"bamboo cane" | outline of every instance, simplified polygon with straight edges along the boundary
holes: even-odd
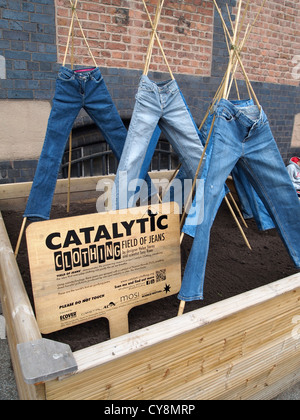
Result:
[[[248,226],[236,202],[236,201],[233,196],[231,192],[231,190],[228,195],[229,195],[239,215],[245,227],[248,228]]]
[[[97,63],[92,52],[86,37],[84,32],[80,21],[78,17],[76,7],[74,13],[75,14],[77,22],[81,32],[83,38],[87,47],[89,53],[92,59],[95,66],[96,67],[97,67]],[[71,5],[72,3],[72,1],[70,0]]]
[[[70,211],[70,204],[71,186],[71,178],[72,160],[72,130],[69,137],[69,150],[68,169],[68,182],[67,201],[67,213],[71,212]]]
[[[26,225],[27,219],[27,217],[24,217],[23,220],[19,235],[17,243],[15,250],[15,257],[17,258],[19,251],[22,239]]]
[[[90,48],[89,44],[85,35],[80,21],[77,14],[77,4],[78,0],[74,2],[70,1],[72,9],[72,17],[67,44],[64,60],[64,65],[65,65],[68,48],[69,48],[70,38],[72,39],[71,54],[71,68],[73,71],[74,65],[74,18],[76,17],[77,22],[79,26],[82,36],[86,44],[89,53],[96,68],[97,64]],[[68,182],[67,205],[67,213],[71,212],[70,211],[70,205],[71,183],[71,178],[72,156],[72,143],[73,141],[72,130],[69,137],[69,151],[68,174]]]
[[[231,71],[233,64],[234,50],[233,48],[230,52],[229,67],[226,77],[225,81],[224,90],[224,95],[225,99],[228,99],[229,95],[228,87],[229,83],[230,73],[231,75]],[[231,43],[234,47],[236,45],[237,35],[237,34],[239,23],[241,12],[242,0],[240,0],[239,3],[237,16],[235,28],[233,38]]]
[[[70,201],[71,183],[71,179],[72,159],[72,129],[69,138],[69,153],[68,172],[68,184],[67,203],[67,213],[71,212],[70,211]],[[73,24],[72,31],[72,36],[71,55],[71,68],[73,71],[74,65],[74,26]],[[75,9],[72,9],[72,13],[75,14],[77,8],[73,8]]]
[[[241,58],[239,54],[238,49],[234,43],[232,38],[229,32],[225,22],[221,11],[218,5],[217,4],[216,0],[213,0],[219,15],[220,15],[221,20],[224,27],[226,31],[230,41],[232,45],[232,50],[233,52],[236,56],[239,63],[246,82],[249,86],[254,99],[260,110],[261,106],[255,93],[251,83],[249,79],[244,66],[241,60]]]
[[[159,21],[161,15],[162,9],[164,2],[164,0],[158,0],[156,12],[154,21],[154,25],[152,27],[152,32],[149,45],[148,48],[145,65],[143,74],[146,76],[148,75],[150,64],[151,59],[153,50],[154,42],[155,35]]]
[[[162,54],[166,65],[170,74],[170,75],[173,80],[175,79],[169,64],[168,62],[164,51],[160,40],[157,33],[157,29],[155,29],[155,28],[148,10],[145,0],[143,0],[143,2],[147,15],[153,31],[154,31],[155,35],[157,41]]]
[[[70,24],[68,36],[67,43],[66,47],[65,52],[63,63],[63,65],[64,67],[66,63],[67,53],[68,53],[69,45],[73,28],[74,24],[75,15],[75,11],[77,6],[78,0],[75,0],[75,1],[73,4],[71,0],[70,1],[70,2],[72,6],[72,13],[71,24]]]
[[[225,195],[225,200],[229,209],[230,209],[232,215],[236,222],[239,227],[241,233],[249,249],[252,250],[252,248],[247,238],[238,221],[235,214],[233,209],[227,197]]]

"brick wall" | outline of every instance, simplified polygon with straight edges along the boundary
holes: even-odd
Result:
[[[116,67],[132,69],[143,69],[149,40],[150,27],[141,1],[115,0],[105,0],[100,2],[81,1],[78,7],[78,13],[97,61],[104,67]],[[300,53],[300,33],[299,29],[300,19],[300,1],[274,0],[267,1],[247,43],[244,56],[245,65],[251,80],[272,83],[299,85],[299,80],[295,80],[291,63],[295,56]],[[210,76],[211,68],[213,25],[213,1],[175,0],[166,0],[158,29],[162,44],[174,73],[192,74]],[[68,0],[57,0],[59,60],[63,59],[71,16],[71,12]],[[86,64],[92,63],[87,54],[79,29],[75,29],[75,55]],[[263,0],[253,0],[247,12],[244,27],[248,24],[252,24]],[[157,71],[167,71],[157,46],[155,47],[151,69]],[[227,20],[226,2],[233,7],[237,1],[219,1],[218,2]],[[147,0],[152,17],[156,2]],[[233,21],[238,8],[234,7],[232,13]],[[222,43],[225,58],[227,55],[226,45]],[[219,29],[224,39],[224,34],[220,23]]]
[[[6,79],[0,79],[0,99],[51,99],[54,86],[55,73],[57,66],[55,16],[54,0],[33,0],[29,1],[17,0],[0,0],[0,55],[5,58],[6,70]]]
[[[96,61],[103,67],[115,67],[131,69],[143,69],[146,57],[151,27],[141,0],[104,0],[100,2],[82,1],[78,3],[78,15]],[[159,27],[158,26],[161,41],[173,73],[210,75],[212,50],[213,20],[213,5],[212,1],[190,0],[166,0],[162,12]],[[69,0],[57,0],[57,26],[59,59],[62,63],[67,42],[72,13],[70,7]],[[74,54],[80,64],[93,64],[78,26],[76,23],[74,37]],[[152,70],[166,72],[167,70],[158,47],[156,43],[153,51]],[[153,21],[157,2],[147,0],[148,7]]]
[[[0,57],[0,99],[13,99],[50,100],[53,96],[57,71],[63,60],[71,14],[68,0],[0,0]],[[299,142],[294,141],[291,146],[295,117],[300,111],[300,35],[299,28],[300,0],[292,1],[267,0],[265,8],[247,44],[243,59],[254,89],[270,120],[271,126],[283,158],[287,162],[292,154],[300,154]],[[196,121],[200,123],[211,100],[223,76],[228,63],[228,56],[221,22],[213,7],[213,1],[191,0],[166,0],[159,27],[160,38],[172,69]],[[93,53],[100,67],[109,90],[122,118],[129,119],[132,113],[137,86],[144,63],[151,29],[142,6],[142,0],[80,0],[78,8],[78,13]],[[0,183],[31,180],[37,161],[2,162],[0,155]],[[74,44],[77,64],[92,64],[79,30],[76,24]],[[156,80],[165,79],[167,70],[156,44],[151,69],[151,77]],[[236,0],[217,0],[228,23],[226,6],[228,2],[232,20],[236,17]],[[263,0],[252,0],[246,22],[252,22],[256,12]],[[75,127],[92,123],[82,112],[76,122]],[[247,96],[244,80],[240,79],[238,83],[242,98]],[[152,17],[157,0],[147,0]]]
[[[243,58],[244,65],[251,80],[261,82],[299,86],[299,82],[300,78],[295,77],[295,68],[296,64],[295,59],[300,53],[300,0],[267,0],[265,7],[262,10],[247,44]],[[262,0],[256,0],[251,2],[244,24],[244,28],[253,22],[262,3]],[[235,7],[233,13],[236,14],[237,8]],[[243,30],[241,34],[241,39],[243,39]]]

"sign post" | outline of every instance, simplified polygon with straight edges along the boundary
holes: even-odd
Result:
[[[41,332],[46,334],[105,316],[109,321],[111,338],[128,333],[128,312],[134,307],[178,293],[181,285],[179,214],[177,205],[173,203],[142,207],[120,211],[80,216],[34,223],[29,226],[26,233],[31,276],[37,321]]]

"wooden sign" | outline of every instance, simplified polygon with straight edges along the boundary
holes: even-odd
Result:
[[[179,218],[177,205],[173,203],[166,204],[116,211],[113,215],[109,212],[33,223],[28,227],[26,234],[31,276],[37,321],[41,332],[46,334],[101,317],[109,318],[111,338],[128,332],[128,314],[131,308],[178,293],[181,285],[180,241]]]

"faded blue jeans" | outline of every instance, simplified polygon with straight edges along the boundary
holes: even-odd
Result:
[[[24,216],[32,220],[38,220],[49,219],[52,202],[60,166],[67,141],[75,120],[80,110],[84,108],[97,125],[118,160],[121,156],[127,135],[127,131],[122,121],[107,89],[99,68],[90,69],[82,71],[71,70],[61,66],[56,83],[56,88],[44,143],[38,164]],[[152,156],[147,161],[143,162],[142,169],[149,185],[150,181],[147,172]],[[159,135],[159,131],[155,131],[155,135]]]
[[[185,173],[184,176],[193,180],[204,148],[203,147],[199,138],[198,131],[187,107],[176,81],[174,80],[158,83],[153,82],[146,76],[142,76],[136,98],[136,102],[123,152],[119,165],[115,183],[115,189],[112,200],[113,206],[118,209],[130,207],[134,207],[138,198],[135,186],[143,177],[141,173],[141,168],[148,150],[151,138],[155,129],[158,125],[165,136],[173,147],[181,162]],[[130,188],[131,183],[135,184]]]
[[[221,100],[216,108],[216,118],[213,142],[212,161],[217,161],[219,165],[210,165],[206,179],[204,190],[204,216],[203,221],[197,228],[196,234],[185,271],[181,289],[177,298],[184,301],[203,300],[203,289],[210,238],[210,233],[216,208],[219,204],[219,197],[228,176],[237,163],[241,166],[269,213],[286,247],[288,252],[296,267],[300,268],[300,244],[299,240],[300,224],[300,204],[271,131],[268,120],[263,110],[259,111],[257,106],[238,107],[226,100]]]
[[[275,228],[273,221],[263,203],[247,178],[242,168],[237,164],[235,168],[233,169],[232,174],[236,191],[238,195],[244,218],[249,219],[254,218],[255,221],[259,230],[264,231]]]
[[[273,229],[275,226],[264,205],[255,191],[244,172],[243,168],[237,163],[231,173],[233,177],[236,189],[242,209],[245,218],[254,218],[259,229],[264,230]],[[194,202],[193,207],[188,216],[182,231],[190,236],[195,237],[197,225],[202,221],[203,205],[201,205],[201,197],[203,201],[203,191],[200,191],[201,184],[197,192],[198,208]],[[205,144],[210,130],[214,115],[214,113],[210,113],[207,118],[205,123],[202,128],[200,136],[203,145]],[[205,180],[211,159],[213,141],[211,140],[206,151],[206,160],[204,168],[203,167],[202,178]],[[252,99],[250,100],[236,100],[230,102],[237,107],[247,107],[255,104]],[[220,201],[221,205],[225,195],[230,191],[225,184],[225,190],[221,192]],[[213,160],[212,165],[218,165],[219,163]],[[211,138],[212,140],[214,131],[213,129]],[[215,210],[218,211],[219,207],[216,206]]]

